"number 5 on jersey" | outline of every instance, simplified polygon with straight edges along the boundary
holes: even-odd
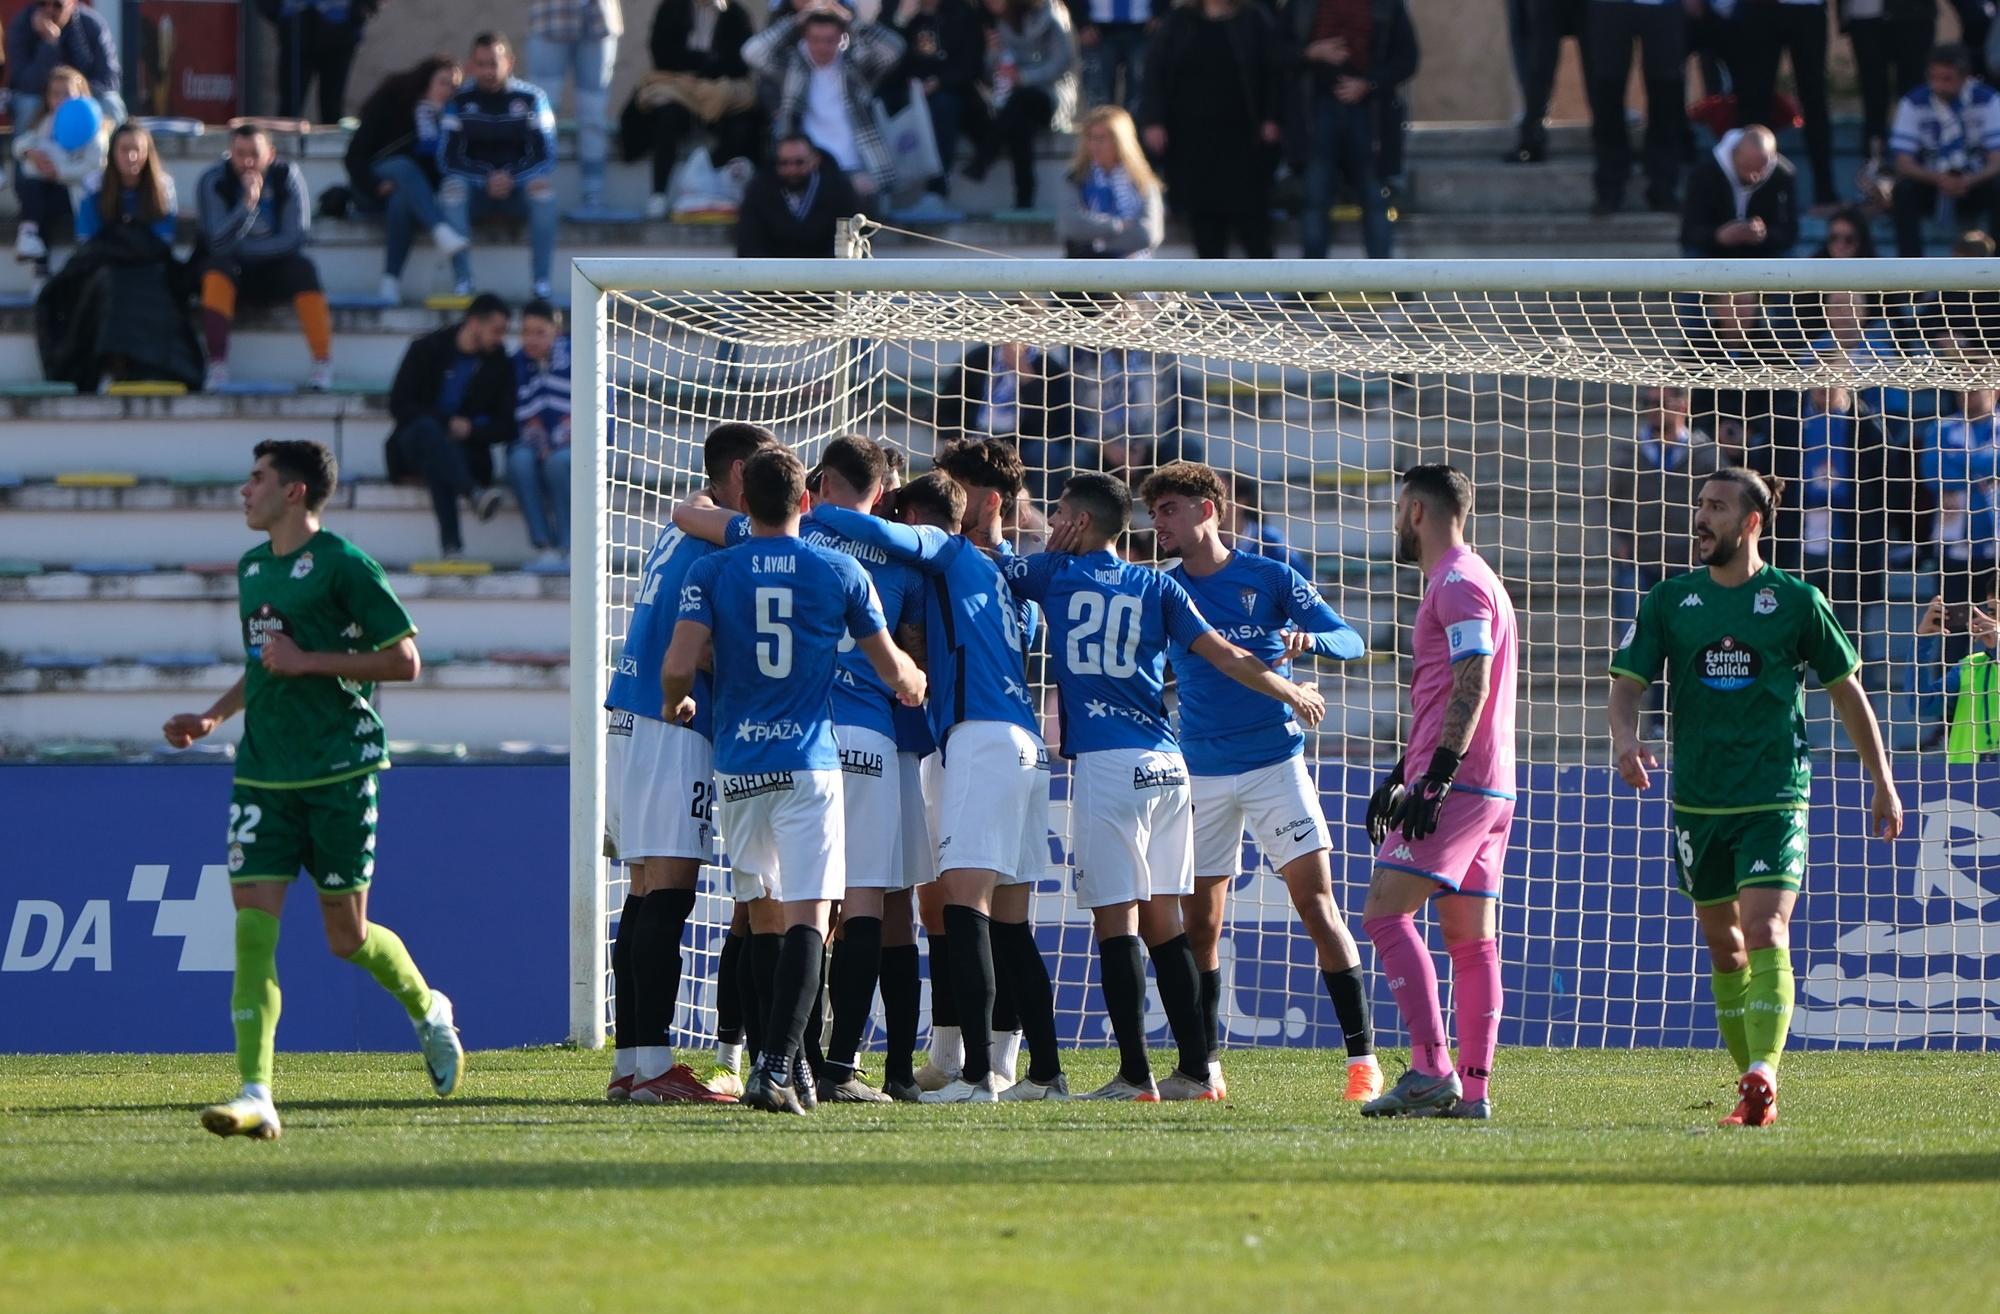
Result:
[[[760,673],[768,678],[783,679],[791,676],[793,661],[793,636],[789,622],[794,613],[792,589],[785,587],[759,587],[754,591],[755,623],[759,637],[756,646],[757,663]]]

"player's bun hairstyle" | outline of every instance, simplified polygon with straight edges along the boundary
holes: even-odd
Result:
[[[1745,512],[1755,511],[1760,514],[1761,530],[1768,533],[1772,529],[1774,514],[1781,504],[1784,481],[1776,476],[1762,474],[1746,467],[1727,467],[1717,471],[1711,478],[1730,483],[1738,490]]]
[[[896,495],[896,509],[899,516],[909,511],[926,523],[936,524],[950,532],[957,532],[965,514],[966,496],[963,488],[957,481],[941,470],[933,470],[900,487]]]
[[[307,511],[316,513],[323,508],[337,485],[337,462],[331,451],[321,443],[309,440],[263,440],[254,449],[253,456],[257,459],[268,459],[272,468],[285,483],[303,483],[306,489],[305,504]]]
[[[1403,472],[1402,479],[1405,488],[1439,510],[1451,512],[1455,519],[1462,520],[1468,516],[1473,506],[1474,496],[1471,482],[1463,472],[1446,463],[1426,463],[1413,466]]]
[[[851,434],[842,434],[831,439],[822,455],[815,472],[833,471],[858,494],[881,482],[887,470],[887,463],[882,448],[871,439]]]
[[[1115,539],[1124,533],[1130,525],[1133,501],[1129,487],[1123,480],[1108,474],[1091,472],[1073,476],[1064,486],[1062,497],[1087,515],[1094,530]]]
[[[1174,461],[1158,468],[1143,483],[1139,491],[1141,500],[1150,508],[1161,498],[1176,495],[1195,500],[1207,500],[1213,503],[1219,517],[1230,498],[1218,474],[1202,462]]]
[[[935,462],[937,468],[963,483],[974,487],[998,490],[1004,503],[1012,501],[1026,485],[1026,469],[1017,451],[1011,444],[996,438],[980,440],[964,440],[947,445],[938,455]]]
[[[704,443],[703,454],[705,472],[712,483],[720,482],[736,462],[746,460],[761,448],[779,445],[776,437],[770,430],[758,425],[742,422],[728,422],[713,428]]]
[[[906,457],[900,449],[887,442],[879,442],[877,445],[882,453],[885,466],[885,473],[893,473],[900,477],[906,473],[908,467]]]
[[[745,462],[743,472],[743,499],[746,510],[755,521],[767,525],[782,524],[799,511],[806,492],[806,470],[802,462],[785,447],[774,446],[756,450]]]

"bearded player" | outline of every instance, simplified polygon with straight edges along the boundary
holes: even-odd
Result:
[[[1818,677],[1872,778],[1871,821],[1877,836],[1893,840],[1901,831],[1902,810],[1874,712],[1857,677],[1860,661],[1820,590],[1764,562],[1760,541],[1778,506],[1781,485],[1745,468],[1722,469],[1702,486],[1695,514],[1695,545],[1704,568],[1666,579],[1649,591],[1612,660],[1608,717],[1619,774],[1633,789],[1645,790],[1659,762],[1637,733],[1640,701],[1664,669],[1669,678],[1675,759],[1689,768],[1673,773],[1673,848],[1680,891],[1692,900],[1711,960],[1718,1027],[1737,1067],[1739,1102],[1722,1125],[1766,1126],[1777,1121],[1777,1072],[1795,1003],[1788,927],[1805,872],[1811,775],[1802,682],[1807,667]]]

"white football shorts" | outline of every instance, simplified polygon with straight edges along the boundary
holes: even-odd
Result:
[[[902,792],[901,768],[893,739],[865,727],[835,724],[834,736],[841,760],[847,884],[849,888],[900,889],[908,887],[903,857]]]
[[[1319,793],[1301,754],[1282,762],[1233,776],[1192,776],[1190,786],[1193,805],[1195,875],[1199,877],[1234,876],[1241,870],[1243,833],[1246,827],[1269,869],[1274,873],[1301,856],[1332,847]]]
[[[647,857],[680,858],[709,862],[714,860],[715,802],[712,742],[689,728],[642,715],[633,715],[617,779],[607,776],[608,791],[619,796],[616,822],[607,823],[621,859],[628,862]]]
[[[1037,881],[1047,868],[1048,771],[1046,750],[1038,735],[1016,724],[994,721],[966,721],[951,729],[947,738],[938,809],[937,870],[974,869],[994,871],[1003,885]]]
[[[1086,910],[1160,897],[1175,897],[1193,893],[1192,809],[1187,771],[1181,754],[1154,750],[1114,749],[1079,753],[1072,765],[1072,828],[1078,905]]]
[[[730,855],[732,895],[740,901],[769,897],[782,902],[841,899],[845,890],[845,822],[842,798],[842,773],[838,770],[803,770],[719,776],[722,829]]]

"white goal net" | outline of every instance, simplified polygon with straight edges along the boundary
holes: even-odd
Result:
[[[1238,545],[1290,558],[1369,644],[1365,661],[1317,664],[1329,716],[1307,748],[1335,831],[1335,890],[1355,928],[1371,855],[1357,817],[1407,729],[1408,640],[1422,580],[1392,558],[1396,472],[1418,461],[1451,460],[1478,489],[1469,539],[1506,579],[1521,621],[1520,800],[1500,913],[1507,1044],[1621,1046],[1715,1044],[1705,953],[1668,859],[1667,782],[1637,797],[1608,768],[1605,662],[1645,586],[1689,564],[1689,506],[1702,471],[1742,462],[1789,481],[1772,556],[1825,590],[1865,660],[1863,679],[1892,748],[1909,825],[1894,845],[1867,838],[1868,781],[1817,689],[1808,695],[1816,773],[1808,880],[1794,933],[1800,997],[1794,1044],[2000,1046],[2000,905],[2000,696],[1978,699],[1995,560],[2000,451],[1991,390],[2000,378],[2000,275],[1991,262],[1096,262],[873,259],[823,262],[581,261],[577,272],[579,449],[603,453],[597,479],[577,465],[572,1032],[580,1043],[600,1042],[609,1018],[606,942],[623,883],[600,857],[604,680],[620,646],[638,569],[677,500],[702,486],[701,441],[722,420],[766,424],[809,459],[832,433],[855,432],[896,446],[919,471],[941,441],[994,434],[1019,444],[1037,505],[1086,468],[1139,478],[1175,457],[1207,461],[1231,484]],[[1246,848],[1222,948],[1226,1044],[1338,1045],[1311,948],[1277,881]],[[1065,1043],[1106,1043],[1088,926],[1067,881],[1067,783],[1057,766],[1050,867],[1033,906]],[[679,1025],[690,1041],[712,1033],[714,957],[730,915],[726,900],[705,890],[689,932]],[[1647,730],[1665,755],[1665,700],[1656,694]],[[1142,515],[1127,554],[1154,559]],[[1385,1044],[1400,1039],[1378,981]],[[1944,633],[1920,635],[1935,597]]]

